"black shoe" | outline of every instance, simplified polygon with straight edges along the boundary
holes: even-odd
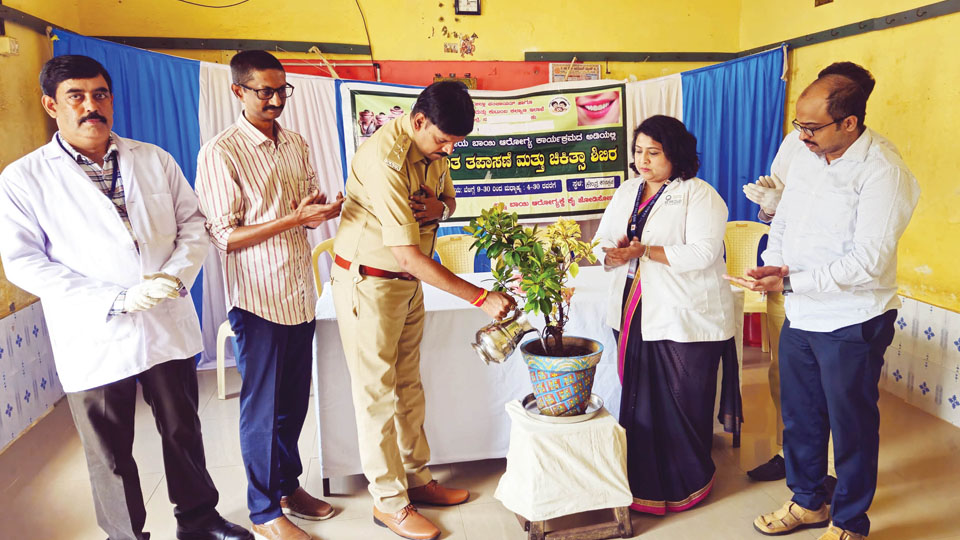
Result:
[[[754,480],[759,481],[775,481],[785,479],[786,475],[784,458],[780,455],[776,455],[767,462],[747,472],[747,475]]]
[[[827,475],[823,483],[826,493],[826,504],[829,505],[831,504],[832,500],[838,480],[835,476]]]
[[[209,526],[195,529],[189,529],[183,528],[178,525],[176,533],[177,540],[254,540],[253,534],[242,527],[220,518],[219,521]]]

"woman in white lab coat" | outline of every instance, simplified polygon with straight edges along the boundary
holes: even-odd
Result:
[[[618,336],[618,362],[623,386],[619,421],[627,431],[629,481],[634,497],[633,510],[655,514],[686,510],[701,501],[712,488],[715,470],[711,453],[717,370],[722,356],[737,376],[732,293],[724,278],[723,239],[728,212],[724,202],[712,186],[695,176],[700,164],[696,154],[696,139],[679,120],[665,116],[652,116],[634,130],[634,170],[640,175],[621,184],[603,215],[596,237],[599,242],[596,251],[606,270],[614,272],[606,321]],[[723,410],[732,425],[739,414],[739,383],[728,378],[725,370]]]

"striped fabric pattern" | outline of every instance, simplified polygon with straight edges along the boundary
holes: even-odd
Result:
[[[203,145],[199,153],[196,189],[212,242],[220,251],[225,273],[227,303],[232,307],[238,307],[277,324],[294,325],[313,320],[316,302],[310,259],[310,247],[304,227],[294,227],[255,245],[227,253],[229,235],[238,227],[256,225],[279,219],[293,212],[291,207],[317,187],[316,176],[309,162],[308,146],[300,135],[283,129],[276,123],[276,145],[241,115],[237,122]]]
[[[111,184],[114,172],[115,162],[119,168],[119,163],[114,161],[114,156],[117,155],[118,149],[112,136],[108,141],[108,146],[103,158],[104,163],[102,167],[76,151],[69,143],[57,134],[57,138],[61,145],[81,168],[102,193],[112,201],[118,213],[139,251],[139,247],[127,213],[122,176],[118,167],[116,186],[111,194]]]

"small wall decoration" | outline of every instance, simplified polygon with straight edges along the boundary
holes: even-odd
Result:
[[[469,35],[455,31],[450,31],[447,26],[443,26],[440,31],[443,36],[449,39],[460,40],[456,42],[444,42],[444,53],[459,53],[462,58],[468,55],[473,56],[476,49],[476,41],[479,36],[475,33]]]
[[[475,33],[470,36],[462,35],[460,43],[459,52],[461,57],[468,55],[472,56],[476,48],[474,41],[476,40],[478,36]]]
[[[461,15],[480,15],[481,11],[480,0],[455,0],[455,13]]]

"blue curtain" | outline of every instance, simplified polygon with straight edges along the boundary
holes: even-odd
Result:
[[[697,137],[701,167],[698,176],[713,185],[729,206],[729,220],[756,220],[759,207],[744,197],[741,186],[756,180],[758,176],[769,174],[771,165],[783,136],[783,132],[786,82],[782,80],[784,56],[782,48],[687,72],[682,72],[683,120],[688,130]]]
[[[111,76],[114,96],[114,131],[120,136],[155,144],[170,153],[178,163],[191,186],[194,185],[197,166],[197,156],[201,145],[199,123],[199,62],[147,51],[111,42],[78,35],[62,30],[55,30],[54,55],[77,54],[91,57],[103,64]],[[202,280],[199,276],[190,291],[198,314],[202,311]]]

